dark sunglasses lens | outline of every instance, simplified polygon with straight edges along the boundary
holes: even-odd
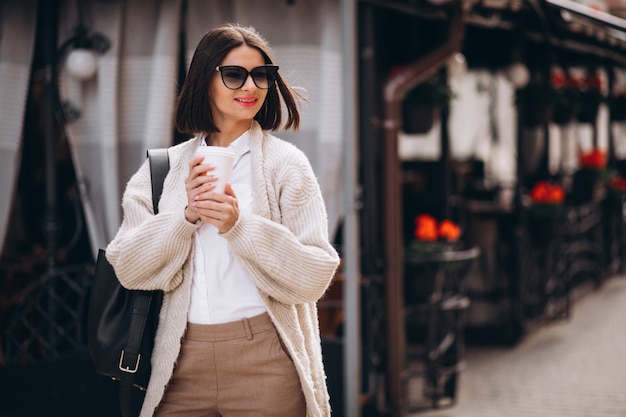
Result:
[[[248,73],[244,68],[240,67],[222,67],[221,71],[222,79],[225,85],[229,88],[233,89],[237,89],[243,86],[247,77]]]
[[[257,67],[251,72],[254,82],[258,86],[256,87],[267,89],[275,80],[275,69],[273,68]]]

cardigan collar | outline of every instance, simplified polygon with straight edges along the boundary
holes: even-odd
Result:
[[[254,121],[250,129],[249,144],[251,155],[253,178],[253,212],[261,216],[274,220],[271,211],[269,193],[274,191],[270,182],[271,178],[266,177],[268,173],[264,153],[265,133],[261,128],[257,121]]]

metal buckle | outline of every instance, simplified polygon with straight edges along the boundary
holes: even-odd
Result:
[[[129,368],[131,367],[123,367],[122,365],[124,358],[125,351],[123,350],[122,350],[118,367],[122,372],[124,372],[133,374],[137,372],[138,370],[141,354],[138,354],[134,369]]]

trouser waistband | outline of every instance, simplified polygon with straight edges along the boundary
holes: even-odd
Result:
[[[248,318],[246,318],[232,322],[206,325],[204,324],[188,323],[185,335],[185,339],[191,340],[213,342],[229,340],[240,338],[252,339],[254,334],[263,332],[274,329],[273,324],[267,312],[262,314]]]

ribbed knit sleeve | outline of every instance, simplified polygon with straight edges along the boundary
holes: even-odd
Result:
[[[193,246],[193,234],[199,225],[188,223],[184,217],[184,208],[186,203],[183,174],[180,169],[176,169],[178,164],[176,159],[172,160],[172,156],[176,152],[170,152],[170,159],[173,166],[165,182],[159,213],[155,216],[152,209],[150,174],[148,162],[144,164],[128,183],[122,201],[124,217],[122,224],[115,237],[109,244],[106,251],[107,258],[112,265],[121,284],[130,289],[171,291],[179,285],[183,278],[181,271],[183,266],[189,259]]]

